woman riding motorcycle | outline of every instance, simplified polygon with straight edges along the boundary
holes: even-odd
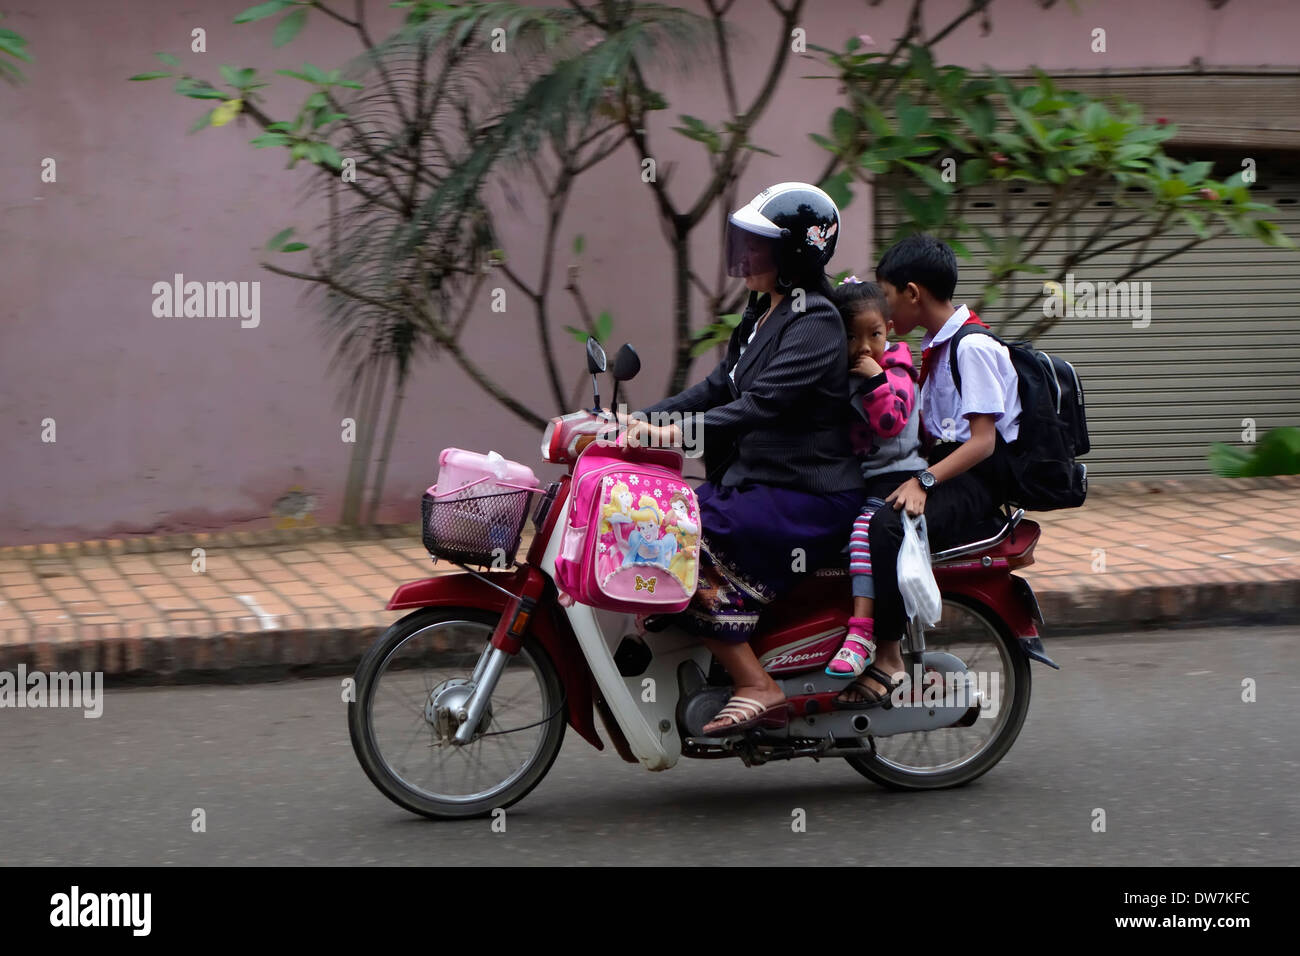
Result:
[[[676,622],[701,638],[735,681],[733,696],[704,731],[707,735],[727,735],[756,726],[782,726],[786,719],[785,697],[749,646],[761,608],[791,588],[801,574],[841,551],[862,502],[863,480],[849,444],[847,338],[824,269],[839,239],[840,217],[836,205],[825,192],[807,183],[788,182],[769,187],[729,217],[726,238],[727,274],[744,278],[751,294],[741,322],[732,335],[725,356],[704,381],[644,409],[638,418],[664,412],[701,414],[707,481],[697,489],[703,528],[697,594]],[[643,420],[629,431],[629,441],[666,445],[681,443],[679,427],[650,425]]]

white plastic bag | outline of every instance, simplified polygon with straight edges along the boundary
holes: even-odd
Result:
[[[904,535],[897,562],[898,583],[908,619],[918,618],[926,626],[932,626],[938,623],[941,616],[942,602],[940,592],[932,570],[926,525],[924,515],[913,517],[904,512],[902,518]]]

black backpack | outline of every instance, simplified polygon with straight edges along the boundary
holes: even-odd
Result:
[[[986,334],[1005,345],[1019,379],[1018,390],[1022,408],[1017,440],[1007,444],[998,435],[998,450],[1004,457],[1008,501],[1029,510],[1044,511],[1082,506],[1087,494],[1086,466],[1074,460],[1090,450],[1082,385],[1072,364],[1036,349],[1027,342],[1006,342],[982,326],[970,324],[960,327],[950,341],[950,367],[955,387],[960,391],[960,375],[956,359],[958,342],[968,334]]]

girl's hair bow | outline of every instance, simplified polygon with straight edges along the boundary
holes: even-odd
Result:
[[[850,275],[843,279],[840,284],[859,284],[864,281],[854,275]]]

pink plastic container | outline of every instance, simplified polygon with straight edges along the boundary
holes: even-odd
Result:
[[[440,453],[438,481],[427,491],[437,499],[478,497],[505,493],[511,491],[533,491],[539,489],[539,481],[529,467],[505,458],[494,452],[486,455],[457,448],[446,448]]]

